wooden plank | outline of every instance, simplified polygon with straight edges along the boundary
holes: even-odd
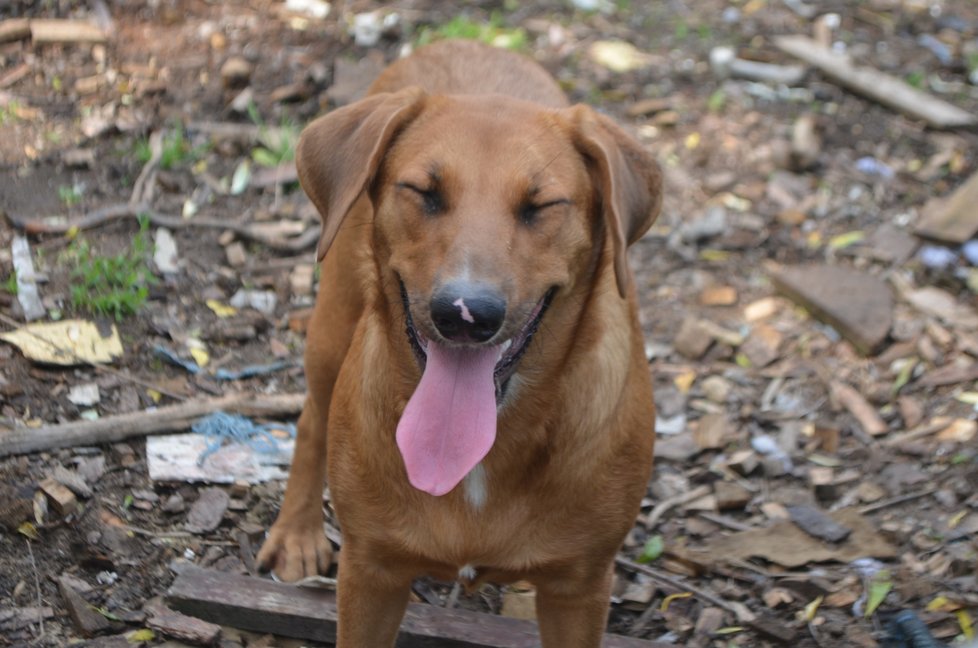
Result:
[[[335,644],[336,618],[335,592],[327,590],[302,587],[191,566],[184,566],[166,594],[167,602],[173,609],[215,623],[252,631]],[[534,648],[540,645],[535,623],[527,621],[455,609],[446,609],[424,604],[409,604],[396,645],[400,648]],[[665,644],[615,635],[606,635],[603,644],[607,648],[668,648]]]
[[[970,113],[911,86],[899,79],[868,67],[854,65],[847,56],[835,52],[804,36],[782,36],[774,39],[774,43],[779,49],[816,67],[831,79],[849,89],[893,109],[922,120],[934,128],[951,128],[978,125],[978,117]]]
[[[0,43],[5,43],[11,41],[25,39],[31,35],[30,24],[30,20],[23,18],[14,18],[0,21]]]
[[[978,229],[978,209],[974,206],[978,205],[978,171],[947,198],[932,198],[924,207],[921,223],[917,227],[915,231],[918,235],[950,243],[961,244],[974,237]]]
[[[90,44],[103,43],[107,40],[104,32],[96,25],[87,21],[56,19],[32,19],[30,23],[32,42],[36,44],[75,43],[83,43]]]
[[[189,429],[199,417],[221,410],[242,415],[272,417],[298,415],[305,400],[304,394],[264,395],[246,392],[236,392],[217,398],[188,401],[175,405],[103,418],[93,421],[79,421],[36,428],[18,428],[8,431],[0,430],[0,457],[74,446],[116,442],[132,438],[163,432],[171,432]]]

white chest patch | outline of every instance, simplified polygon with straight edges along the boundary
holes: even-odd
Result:
[[[479,510],[485,505],[488,495],[488,489],[486,472],[482,463],[478,463],[464,478],[463,485],[465,498],[468,503],[474,510]]]

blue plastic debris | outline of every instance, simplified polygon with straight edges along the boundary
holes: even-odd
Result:
[[[922,264],[926,267],[933,270],[945,270],[957,264],[958,258],[957,254],[952,250],[946,247],[933,245],[924,245],[919,250],[917,255]]]
[[[951,64],[953,60],[953,55],[950,48],[944,43],[934,36],[930,34],[921,34],[917,40],[918,44],[926,48],[938,59],[941,64],[946,66]]]
[[[289,360],[284,360],[273,363],[260,365],[250,365],[238,370],[217,369],[212,375],[216,380],[238,380],[271,373],[295,366],[296,362]],[[192,374],[207,373],[196,362],[182,358],[173,351],[158,345],[153,350],[156,355],[171,363],[184,369]]]
[[[296,438],[296,427],[292,424],[256,424],[248,418],[219,411],[201,419],[192,425],[192,431],[208,439],[207,447],[198,458],[198,465],[202,465],[206,458],[218,450],[227,442],[234,442],[249,446],[257,452],[267,454],[280,453],[281,449],[278,440],[270,433],[274,430],[280,430],[288,433],[291,438]]]
[[[902,610],[893,617],[887,625],[887,634],[882,643],[884,648],[947,648],[945,644],[934,638],[926,624],[911,610]]]
[[[867,175],[881,178],[885,180],[892,180],[895,176],[895,172],[889,165],[871,156],[865,156],[857,160],[855,166],[858,171]]]
[[[978,239],[970,240],[964,243],[962,247],[962,253],[969,263],[974,266],[978,266]]]

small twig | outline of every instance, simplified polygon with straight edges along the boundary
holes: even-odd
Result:
[[[39,635],[35,638],[39,638],[45,634],[43,618],[43,611],[40,610],[43,608],[39,576],[37,566],[33,552],[31,543],[29,539],[25,539],[32,567],[36,590],[37,596],[37,604],[39,611]]]
[[[716,514],[704,511],[696,513],[699,517],[707,521],[735,531],[747,531],[752,529],[755,527],[741,523],[726,516]]]
[[[883,445],[890,447],[901,445],[910,442],[929,436],[947,427],[950,423],[949,420],[928,423],[908,431],[898,434],[883,441]]]
[[[638,520],[648,529],[653,528],[658,522],[661,517],[670,510],[675,507],[707,495],[712,491],[709,485],[702,485],[694,489],[668,499],[661,502],[655,506],[648,516],[639,515]]]
[[[452,589],[443,606],[448,609],[452,609],[456,607],[461,592],[462,586],[460,582],[456,581],[454,584]]]
[[[735,606],[718,596],[689,584],[680,578],[670,576],[656,569],[635,562],[619,555],[615,562],[620,566],[633,571],[641,573],[659,582],[682,591],[688,591],[701,600],[736,614]]]
[[[64,234],[71,230],[83,230],[90,229],[116,219],[125,217],[144,216],[154,225],[174,230],[192,227],[212,228],[231,231],[240,237],[260,243],[273,250],[291,252],[299,252],[311,247],[318,241],[321,232],[315,227],[310,227],[301,235],[288,239],[268,236],[254,230],[250,224],[242,224],[220,219],[195,218],[187,219],[163,214],[153,209],[148,203],[122,203],[110,205],[89,212],[80,218],[62,222],[50,223],[40,220],[31,220],[10,213],[6,214],[13,224],[28,234]]]
[[[22,329],[26,333],[36,340],[46,345],[60,355],[65,356],[78,364],[91,367],[98,372],[113,375],[146,388],[154,390],[175,400],[182,401],[186,400],[186,396],[174,393],[158,385],[131,375],[128,371],[124,372],[102,364],[93,363],[79,356],[70,349],[59,345],[34,333],[28,329]],[[14,320],[0,313],[0,322],[19,330],[23,326]]]
[[[126,524],[120,527],[127,531],[143,536],[157,538],[184,538],[193,537],[193,533],[182,531],[170,531],[156,532]]]
[[[150,158],[143,167],[134,184],[129,203],[134,204],[149,204],[151,201],[157,175],[157,171],[162,155],[162,134],[159,130],[151,134],[149,138],[149,145],[151,153]]]
[[[937,489],[936,487],[913,493],[894,497],[861,507],[858,513],[866,514],[918,499],[933,494]]]

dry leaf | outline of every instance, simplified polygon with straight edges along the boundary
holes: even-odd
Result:
[[[11,332],[0,334],[0,339],[17,346],[26,357],[35,362],[65,366],[104,363],[110,362],[123,354],[123,348],[116,326],[111,324],[104,334],[95,323],[83,320],[67,320],[58,322],[30,324]]]

